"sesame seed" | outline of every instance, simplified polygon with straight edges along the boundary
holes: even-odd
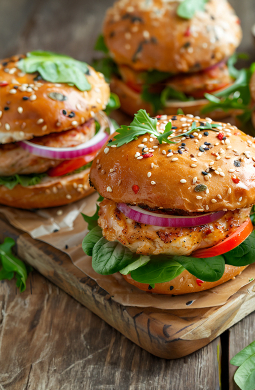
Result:
[[[149,141],[152,142],[153,142],[153,138],[150,138]],[[147,141],[142,141],[145,142]]]
[[[197,177],[194,177],[192,182],[194,185],[197,181]]]
[[[230,169],[227,171],[231,173],[235,172],[235,169]]]
[[[151,181],[151,184],[154,185],[157,183],[155,181]]]
[[[182,122],[186,122],[188,120],[184,117],[183,117],[179,120]]]
[[[193,168],[198,167],[196,166],[198,165],[194,164],[189,165]]]
[[[162,154],[166,155],[166,151],[164,150],[162,150]]]
[[[139,148],[143,148],[147,145],[141,144],[139,144],[138,146]]]
[[[41,124],[45,121],[41,118],[39,120],[38,118],[37,124]]]
[[[171,152],[167,154],[167,157],[169,157],[173,156],[173,153]]]
[[[228,189],[228,194],[231,194],[232,191],[230,187]]]
[[[72,126],[78,126],[78,122],[77,121],[73,121],[71,122]]]
[[[104,149],[104,153],[107,154],[108,153],[110,149],[107,147]]]
[[[202,154],[202,152],[198,152],[197,156],[200,157]]]
[[[180,182],[180,183],[185,184],[187,181],[185,179],[181,179]]]
[[[209,206],[207,205],[205,206],[206,210],[209,210]]]
[[[202,199],[202,196],[196,196],[196,199],[200,199],[198,200]]]
[[[213,203],[217,203],[217,200],[215,199],[211,199],[212,204]]]
[[[242,197],[240,197],[238,201],[241,202],[242,201]]]
[[[57,187],[54,186],[52,190],[54,194],[55,193],[56,194],[58,190],[57,191]]]
[[[143,142],[147,142],[147,138],[145,138],[144,137]]]
[[[213,166],[215,162],[214,161],[210,161],[212,162],[209,162],[209,166]]]
[[[147,175],[147,177],[151,177],[152,173],[151,175],[151,172],[148,172]]]
[[[143,151],[144,152],[148,152],[149,149],[148,148],[144,148]]]
[[[5,128],[8,132],[10,130],[10,126],[7,122],[5,125]]]
[[[207,193],[205,194],[209,194],[209,189],[207,188],[205,192]]]
[[[216,160],[220,160],[221,158],[221,156],[217,156],[216,159]]]
[[[140,156],[140,153],[138,152],[136,152],[135,156],[136,158]]]
[[[57,213],[58,216],[60,216],[64,213],[63,212],[62,210],[58,210]]]
[[[222,172],[220,172],[219,175],[223,177],[226,175]]]
[[[37,96],[35,95],[31,95],[30,97],[30,101],[35,101],[37,98]]]
[[[69,194],[67,194],[66,197],[67,199],[71,199],[71,195]]]
[[[112,189],[109,185],[107,188],[107,192],[112,192]]]
[[[155,167],[154,166],[154,163],[151,163],[151,168]]]
[[[155,149],[157,149],[159,147],[155,145],[155,146],[152,147]]]
[[[143,35],[145,39],[146,38],[149,39],[150,37],[150,33],[147,31],[143,31]]]
[[[190,118],[193,118],[194,116],[191,114],[187,114],[186,116]],[[197,117],[196,118],[200,119],[201,118]]]
[[[0,119],[2,116],[2,111],[0,111]]]
[[[42,131],[46,131],[47,129],[47,125],[45,125],[42,127]]]
[[[136,158],[139,159],[139,160],[144,158],[142,157],[144,156],[140,156]]]
[[[23,108],[22,107],[18,107],[17,111],[19,111],[17,112],[21,114],[23,112]]]
[[[178,160],[178,158],[174,158],[170,161],[174,162]]]
[[[16,94],[17,90],[16,92],[16,89],[12,89],[8,92],[11,94]]]
[[[220,194],[219,195],[218,193],[217,198],[221,200],[222,198]]]

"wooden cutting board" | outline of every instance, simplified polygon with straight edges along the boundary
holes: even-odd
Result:
[[[26,233],[14,228],[8,223],[0,218],[0,242],[6,237],[12,237],[17,243],[16,251],[19,257],[23,259],[47,278],[123,334],[132,341],[154,355],[168,359],[176,359],[187,355],[201,348],[253,311],[255,307],[255,292],[243,288],[231,297],[226,304],[220,307],[197,309],[175,310],[163,310],[152,308],[141,308],[124,306],[112,300],[110,295],[106,291],[99,287],[95,281],[89,277],[84,277],[84,273],[74,266],[67,255],[47,244],[33,239]]]

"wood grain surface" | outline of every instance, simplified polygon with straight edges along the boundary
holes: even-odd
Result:
[[[254,329],[255,314],[251,315],[233,327],[223,340],[217,339],[199,351],[187,357],[173,361],[157,358],[138,347],[58,288],[34,271],[29,278],[29,287],[24,294],[18,293],[13,282],[0,282],[0,389],[43,390],[119,389],[146,390],[150,389],[191,390],[212,390],[220,388],[219,379],[218,359],[221,340],[224,347],[223,353],[224,357],[222,379],[222,390],[234,389],[232,377],[234,368],[228,366],[227,358],[232,356],[255,338]],[[16,53],[36,49],[53,50],[65,53],[89,62],[94,55],[93,50],[94,41],[101,28],[104,12],[113,1],[109,0],[33,0],[0,0],[0,59]],[[239,51],[248,51],[254,61],[255,55],[250,29],[255,20],[254,0],[230,0],[240,17],[245,34]]]

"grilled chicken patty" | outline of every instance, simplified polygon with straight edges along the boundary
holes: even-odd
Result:
[[[49,168],[58,166],[62,160],[50,159],[41,157],[34,155],[20,147],[18,143],[0,145],[0,176],[9,176],[17,174],[22,174],[41,173],[46,172]],[[53,133],[40,137],[35,138],[30,142],[49,147],[63,148],[66,147],[75,147],[91,139],[95,133],[95,123],[93,119],[91,119],[83,125],[79,126],[76,128],[58,133]]]
[[[109,241],[118,241],[122,244],[127,247],[133,252],[143,255],[156,255],[160,254],[177,255],[189,255],[194,251],[198,249],[210,247],[215,245],[235,231],[239,226],[249,218],[251,208],[242,209],[231,211],[227,211],[223,217],[212,223],[196,227],[182,228],[166,228],[142,224],[136,222],[128,218],[118,210],[116,203],[110,200],[105,199],[100,205],[99,218],[98,222],[103,231],[103,236]]]

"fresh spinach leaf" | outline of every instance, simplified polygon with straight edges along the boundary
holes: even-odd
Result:
[[[255,231],[253,231],[240,245],[228,252],[224,254],[223,255],[225,260],[227,264],[235,266],[243,266],[251,264],[255,262]]]
[[[96,226],[91,230],[90,230],[83,240],[82,244],[82,248],[85,253],[90,256],[92,256],[93,248],[96,243],[102,238],[102,231],[101,227],[97,226]]]
[[[96,206],[96,210],[94,214],[92,216],[88,216],[83,213],[81,213],[81,214],[85,221],[86,222],[88,223],[88,229],[89,231],[93,229],[97,226],[98,226],[98,223],[97,223],[99,216],[98,212],[100,207],[97,204]]]
[[[162,255],[152,256],[150,262],[143,266],[131,272],[131,277],[135,280],[141,283],[151,284],[167,282],[175,278],[184,271],[184,267],[179,263],[167,257]]]
[[[234,380],[241,390],[255,390],[255,341],[249,345],[233,357],[230,362],[232,365],[239,366],[234,376]]]
[[[12,238],[6,237],[3,244],[0,244],[0,263],[1,267],[0,272],[0,280],[6,279],[11,280],[15,274],[16,280],[16,285],[20,290],[21,292],[25,291],[26,287],[27,271],[25,264],[19,259],[13,255],[11,248],[15,245],[15,241]]]
[[[177,15],[182,18],[186,19],[190,19],[193,18],[193,17],[197,11],[204,11],[206,3],[209,1],[207,0],[185,0],[181,2],[177,9]]]
[[[132,271],[145,265],[150,261],[150,257],[148,256],[140,256],[139,259],[138,259],[132,263],[128,265],[124,268],[119,271],[121,274],[126,275],[130,273]]]
[[[126,247],[115,241],[111,242],[108,241],[103,237],[94,245],[92,253],[92,266],[94,270],[98,273],[103,275],[107,275],[112,274],[119,271],[138,258],[137,256]]]
[[[85,74],[89,72],[88,66],[85,62],[78,61],[68,56],[50,52],[42,51],[35,51],[27,53],[26,58],[21,59],[18,63],[18,68],[25,73],[31,73],[38,72],[44,80],[54,83],[70,83],[75,85],[80,91],[90,90],[91,86],[86,77]]]
[[[94,47],[94,50],[104,52],[102,53],[108,54],[109,52],[108,46],[107,48],[104,38],[104,37],[101,33],[98,37]]]
[[[115,94],[111,92],[110,95],[110,97],[106,107],[104,111],[105,111],[106,115],[110,115],[111,112],[119,108],[120,106],[120,104],[119,97]]]
[[[225,262],[223,256],[219,256],[207,258],[198,258],[183,256],[173,256],[173,260],[179,263],[190,273],[203,281],[212,282],[219,280],[223,276],[225,269]]]

